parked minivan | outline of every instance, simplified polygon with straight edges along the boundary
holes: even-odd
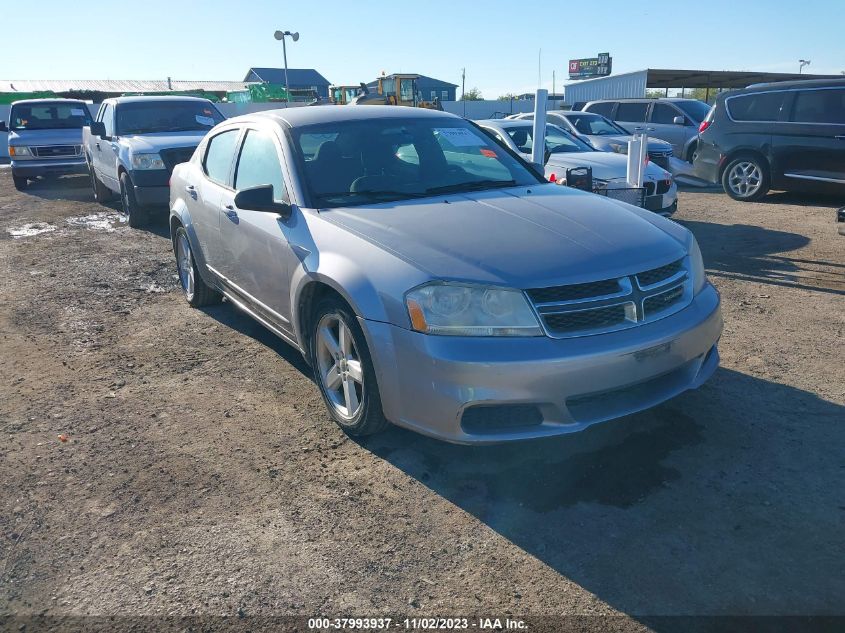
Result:
[[[591,101],[584,106],[584,111],[599,114],[614,121],[632,133],[645,131],[648,135],[662,139],[672,144],[675,157],[692,162],[696,147],[698,127],[709,111],[709,106],[704,102],[696,99],[678,98],[669,98],[653,99],[626,99]]]
[[[91,117],[86,105],[83,101],[71,99],[31,99],[15,101],[11,105],[9,122],[0,121],[0,131],[8,133],[8,143],[14,187],[19,190],[25,189],[29,181],[41,176],[54,175],[81,174],[86,172],[85,160],[82,151],[82,128],[90,123]]]
[[[836,193],[845,191],[845,79],[795,81],[754,85],[742,90],[721,94],[700,128],[698,148],[694,166],[695,175],[709,181],[722,184],[727,194],[736,200],[757,200],[770,189],[814,191]]]

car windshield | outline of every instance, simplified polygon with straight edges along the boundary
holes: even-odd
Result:
[[[199,101],[159,101],[121,103],[117,106],[116,131],[117,135],[144,134],[162,132],[195,131],[206,131],[224,120],[223,115],[210,103]]]
[[[543,181],[522,162],[469,122],[451,117],[426,118],[401,119],[389,118],[334,122],[295,128],[291,131],[295,148],[303,161],[305,179],[312,204],[316,207],[342,207],[424,197],[444,193],[458,193],[520,185],[534,185]]]
[[[675,105],[681,109],[697,123],[699,123],[705,119],[711,107],[705,102],[695,100],[683,101],[675,102]]]
[[[547,124],[546,129],[546,149],[552,154],[594,151],[588,145],[556,126]],[[505,131],[520,151],[526,154],[531,154],[533,147],[533,125],[520,125],[505,127]]]
[[[50,102],[41,102],[29,104],[17,104],[12,106],[10,114],[10,129],[15,131],[30,130],[79,129],[89,124],[91,120],[90,114],[86,106],[82,103]]]
[[[571,124],[580,134],[601,136],[604,135],[629,135],[624,129],[599,115],[579,114],[577,115],[571,114],[566,117]]]

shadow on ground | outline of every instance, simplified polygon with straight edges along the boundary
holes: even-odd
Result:
[[[722,368],[708,385],[646,413],[595,426],[582,433],[552,440],[491,447],[452,446],[398,429],[361,441],[362,445],[474,516],[507,539],[617,609],[632,615],[749,614],[841,613],[845,579],[836,551],[841,551],[845,477],[841,455],[845,449],[845,408],[799,390]]]
[[[791,257],[788,253],[803,248],[811,241],[803,235],[776,230],[753,225],[739,224],[729,225],[685,220],[680,222],[694,233],[701,247],[708,274],[719,277],[764,283],[779,286],[797,288],[837,295],[845,295],[845,265],[838,262]]]

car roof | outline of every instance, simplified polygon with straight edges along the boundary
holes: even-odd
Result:
[[[605,99],[601,99],[589,101],[586,105],[595,103],[612,102],[657,102],[661,101],[666,102],[679,102],[702,101],[694,98],[672,97],[661,97],[657,98],[643,97],[641,98],[627,98]]]
[[[398,106],[364,105],[327,106],[320,107],[304,107],[284,108],[257,112],[232,118],[227,122],[236,122],[260,119],[268,119],[292,127],[299,127],[317,124],[361,120],[384,119],[406,119],[410,118],[431,119],[441,119],[445,121],[463,120],[459,117],[449,113],[429,109]]]
[[[76,104],[87,105],[84,101],[76,99],[56,98],[40,98],[36,99],[25,99],[12,102],[11,105],[21,105],[19,104],[33,105],[49,103],[57,103]]]
[[[771,82],[759,83],[750,85],[743,89],[731,92],[734,94],[741,92],[747,92],[764,91],[774,89],[792,89],[822,87],[845,87],[845,76],[841,79],[826,79],[800,80],[777,82]]]
[[[192,102],[209,103],[210,100],[198,97],[175,95],[171,96],[163,95],[138,95],[136,96],[126,96],[110,98],[103,101],[116,104],[154,102]]]

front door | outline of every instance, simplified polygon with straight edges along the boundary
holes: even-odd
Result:
[[[283,174],[281,146],[273,132],[256,129],[248,129],[243,139],[235,170],[233,191],[223,197],[223,213],[220,217],[220,241],[223,254],[223,274],[237,293],[260,314],[288,332],[292,332],[290,297],[290,274],[297,260],[287,240],[288,227],[278,213],[239,209],[234,202],[235,192],[258,186],[273,185],[275,201],[289,202]]]
[[[648,135],[668,142],[672,145],[675,156],[685,160],[684,149],[686,141],[689,136],[692,123],[687,116],[672,104],[658,101],[654,101],[647,126]],[[676,117],[681,117],[683,124],[675,123]]]
[[[787,123],[779,125],[779,133],[773,136],[773,148],[777,172],[784,174],[787,183],[799,181],[805,184],[822,183],[845,185],[845,88],[819,88],[794,92],[791,105],[786,103],[790,115]]]

